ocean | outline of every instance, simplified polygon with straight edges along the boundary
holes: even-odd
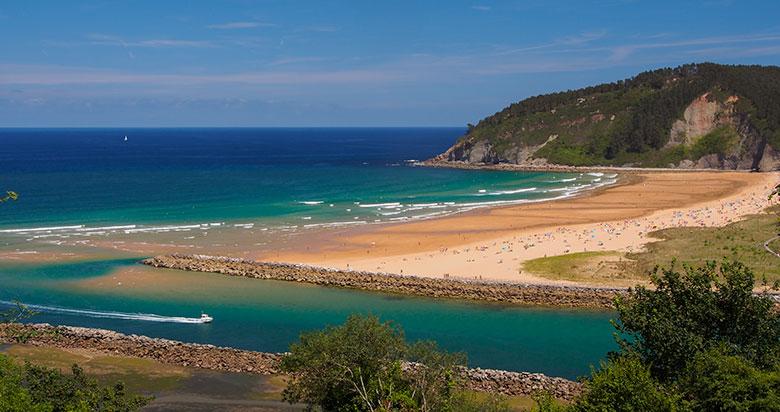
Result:
[[[433,217],[479,207],[564,197],[614,180],[599,174],[577,174],[481,171],[412,167],[412,161],[427,159],[447,149],[465,130],[458,128],[364,128],[282,129],[0,129],[0,190],[13,190],[21,194],[18,203],[0,210],[0,234],[27,229],[32,233],[53,229],[71,235],[81,235],[96,228],[99,233],[107,227],[122,226],[113,230],[148,231],[173,230],[180,226],[217,224],[248,225],[269,228],[300,228],[327,225],[363,224]]]
[[[435,339],[446,349],[467,352],[472,366],[539,372],[572,378],[583,375],[614,346],[608,312],[524,307],[411,297],[149,268],[136,264],[142,253],[92,253],[101,242],[144,241],[181,244],[214,237],[218,231],[247,232],[242,238],[272,242],[285,234],[332,226],[361,225],[429,218],[486,206],[537,201],[565,197],[615,181],[615,175],[461,170],[419,167],[413,163],[441,153],[465,131],[460,128],[402,128],[240,129],[0,129],[0,191],[18,191],[19,201],[0,205],[0,305],[17,299],[35,306],[40,313],[30,321],[105,328],[123,332],[265,351],[282,351],[304,331],[342,322],[350,313],[371,313],[400,324],[411,339]],[[216,318],[210,325],[195,322],[203,310]],[[205,253],[214,245],[200,241]],[[45,257],[76,256],[62,261]]]

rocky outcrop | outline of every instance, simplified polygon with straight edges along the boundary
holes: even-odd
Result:
[[[150,266],[192,271],[221,273],[226,275],[309,283],[326,286],[439,298],[450,298],[529,305],[539,305],[573,307],[591,307],[610,308],[617,295],[625,293],[626,289],[614,288],[592,288],[588,287],[536,285],[502,282],[492,282],[450,278],[438,279],[405,275],[369,272],[348,271],[301,265],[261,262],[235,258],[200,255],[166,255],[147,259],[142,262]]]
[[[736,96],[732,96],[723,103],[713,98],[710,93],[705,93],[690,104],[685,110],[683,114],[683,118],[675,121],[671,128],[669,140],[665,147],[672,147],[680,145],[693,145],[698,139],[719,127],[727,125],[733,125],[734,103],[739,100]]]
[[[54,326],[47,324],[0,324],[0,343],[23,343],[27,345],[52,347],[68,349],[84,349],[108,354],[150,359],[166,364],[231,372],[262,374],[280,374],[279,363],[283,354],[257,352],[168,340],[136,335],[128,335],[108,330],[66,326]],[[560,399],[570,400],[581,391],[581,384],[566,379],[546,376],[542,374],[485,369],[464,369],[462,371],[467,387],[474,390],[502,394],[512,396],[533,394],[541,391],[545,391]]]

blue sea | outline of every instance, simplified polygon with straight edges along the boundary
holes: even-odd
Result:
[[[22,196],[14,206],[0,209],[0,229],[36,229],[67,226],[85,229],[119,226],[126,230],[211,223],[300,228],[321,224],[358,224],[426,218],[480,207],[564,197],[613,181],[599,174],[576,174],[481,171],[415,167],[413,161],[427,159],[447,149],[465,130],[458,128],[363,128],[283,129],[0,129],[0,190],[14,190]]]
[[[404,328],[411,339],[435,339],[446,349],[467,352],[472,366],[540,372],[572,378],[584,374],[613,347],[609,312],[534,308],[409,297],[151,268],[136,263],[145,256],[136,252],[111,254],[97,247],[102,242],[145,241],[177,244],[212,238],[218,230],[248,233],[240,238],[272,242],[283,235],[350,225],[363,225],[423,219],[489,206],[558,199],[613,182],[615,175],[480,171],[419,167],[414,164],[444,151],[465,131],[460,128],[404,128],[242,129],[0,129],[0,189],[19,192],[19,200],[0,205],[0,304],[17,299],[37,306],[40,312],[32,321],[105,328],[124,332],[265,351],[282,351],[304,331],[342,322],[350,313],[373,313]],[[210,325],[193,322],[203,310],[216,318]],[[200,242],[208,254],[211,242]]]

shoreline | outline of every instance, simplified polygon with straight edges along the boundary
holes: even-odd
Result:
[[[769,204],[767,194],[780,178],[780,173],[716,172],[673,172],[639,173],[625,175],[617,184],[583,192],[580,196],[543,203],[493,207],[422,221],[329,231],[324,235],[312,234],[294,249],[249,255],[254,260],[291,262],[349,270],[403,274],[407,273],[434,278],[465,278],[552,285],[616,286],[613,282],[579,283],[548,279],[522,270],[522,263],[532,259],[578,252],[604,251],[635,252],[643,250],[645,244],[656,241],[649,233],[672,227],[718,227],[740,220],[742,216],[761,213]]]
[[[246,373],[263,375],[280,374],[278,364],[283,354],[258,352],[204,344],[186,343],[167,339],[155,338],[139,335],[128,335],[110,330],[67,326],[54,326],[47,324],[13,324],[1,323],[0,328],[0,343],[19,344],[66,349],[83,349],[107,354],[149,359],[166,364],[229,372]],[[496,393],[509,396],[524,395],[531,395],[541,390],[547,391],[557,398],[569,400],[581,392],[582,385],[571,380],[534,373],[475,368],[467,368],[462,371],[467,388],[478,391]]]
[[[525,165],[510,163],[498,163],[494,164],[482,163],[473,163],[461,161],[438,160],[434,158],[423,161],[416,162],[411,165],[419,167],[448,168],[470,170],[526,171],[541,172],[564,172],[575,173],[598,172],[609,172],[622,174],[684,172],[720,172],[727,173],[731,172],[746,173],[772,173],[775,171],[758,171],[738,169],[680,168],[654,168],[634,167],[612,166],[574,166],[553,164],[533,165]]]

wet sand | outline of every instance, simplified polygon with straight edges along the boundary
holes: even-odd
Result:
[[[389,225],[381,225],[314,233],[290,251],[259,253],[252,257],[262,260],[301,263],[343,269],[397,273],[436,277],[458,277],[549,284],[568,284],[564,281],[552,281],[521,271],[522,262],[534,258],[586,251],[614,250],[627,252],[640,250],[647,243],[654,240],[646,234],[657,229],[692,226],[722,226],[749,214],[759,213],[771,204],[766,196],[780,178],[780,173],[706,172],[675,173],[670,171],[622,176],[623,183],[571,199],[479,210],[443,218]]]

